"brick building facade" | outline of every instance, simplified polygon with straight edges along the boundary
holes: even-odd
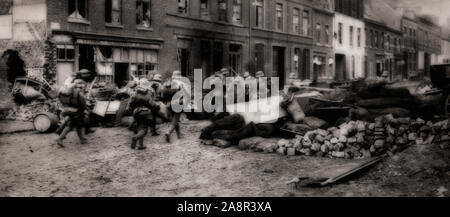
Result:
[[[381,76],[384,72],[388,72],[390,80],[395,80],[402,79],[402,68],[404,63],[401,48],[402,31],[400,31],[401,27],[401,14],[398,13],[388,5],[383,2],[374,0],[366,0],[364,18],[366,26],[365,30],[366,38],[366,55],[365,61],[366,77],[374,77]]]

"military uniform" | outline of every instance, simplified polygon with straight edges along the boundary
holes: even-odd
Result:
[[[143,138],[147,135],[149,126],[154,127],[155,123],[154,116],[159,110],[159,106],[155,104],[151,93],[149,90],[141,86],[137,88],[136,93],[132,97],[129,105],[129,109],[132,110],[135,121],[137,124],[137,130],[135,131],[136,135],[132,139],[132,144],[131,146],[133,149],[136,148],[137,143],[139,142],[139,150],[142,150],[146,148],[143,143]]]
[[[86,108],[86,101],[84,93],[84,84],[81,80],[76,80],[73,88],[69,91],[64,93],[60,93],[59,98],[64,108],[62,112],[62,116],[67,118],[65,120],[66,122],[63,127],[62,131],[59,138],[58,137],[57,144],[63,148],[63,141],[66,137],[69,132],[74,128],[76,128],[77,133],[81,143],[84,144],[86,143],[86,139],[84,137],[84,116]]]

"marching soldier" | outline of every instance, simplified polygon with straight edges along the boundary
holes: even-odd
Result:
[[[153,99],[152,94],[146,85],[139,85],[136,90],[135,94],[132,97],[130,101],[129,108],[133,113],[134,119],[137,125],[137,129],[135,132],[135,136],[133,136],[131,146],[132,149],[135,149],[138,144],[138,150],[143,150],[147,148],[144,145],[144,137],[147,135],[149,126],[154,126],[154,115],[159,111],[159,106],[155,104]]]
[[[167,81],[165,84],[165,88],[163,92],[163,97],[164,101],[169,104],[167,104],[171,113],[171,122],[169,131],[165,134],[165,138],[168,143],[172,142],[171,141],[171,136],[173,132],[176,132],[178,139],[182,139],[182,136],[179,124],[180,122],[181,112],[176,112],[172,109],[171,102],[174,95],[179,91],[187,91],[185,85],[180,79],[182,75],[180,71],[174,71],[171,80]]]
[[[65,125],[58,139],[57,138],[57,143],[60,147],[64,147],[63,142],[67,135],[75,127],[81,144],[86,144],[87,142],[84,136],[84,117],[86,106],[86,101],[84,93],[86,83],[81,79],[76,79],[72,88],[64,94],[59,96],[59,98],[64,107],[62,114],[65,118],[67,116]]]

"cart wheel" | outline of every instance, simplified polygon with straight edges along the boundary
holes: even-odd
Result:
[[[450,94],[448,94],[446,98],[444,106],[445,106],[445,113],[448,119],[449,118],[450,120]]]

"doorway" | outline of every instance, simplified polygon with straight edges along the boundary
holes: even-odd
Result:
[[[191,75],[190,70],[190,54],[189,50],[184,48],[180,48],[179,51],[180,64],[180,68],[182,75],[182,76],[187,77]]]
[[[339,81],[344,81],[347,79],[346,72],[346,59],[345,55],[341,54],[336,54],[335,57],[336,62],[335,65],[336,80]]]
[[[273,72],[272,77],[279,77],[279,81],[280,89],[283,89],[285,84],[285,48],[283,47],[273,47]]]
[[[128,69],[129,67],[127,63],[115,63],[114,82],[115,80],[116,85],[120,88],[124,87],[128,83],[129,79]]]
[[[87,45],[79,45],[79,66],[78,70],[85,69],[87,69],[93,72],[95,72],[94,52],[94,50],[93,46]]]
[[[310,62],[311,64],[310,57],[310,50],[308,49],[304,49],[303,52],[302,61],[303,65],[302,63],[303,68],[302,69],[301,80],[307,80],[311,79],[310,72],[311,67]]]

